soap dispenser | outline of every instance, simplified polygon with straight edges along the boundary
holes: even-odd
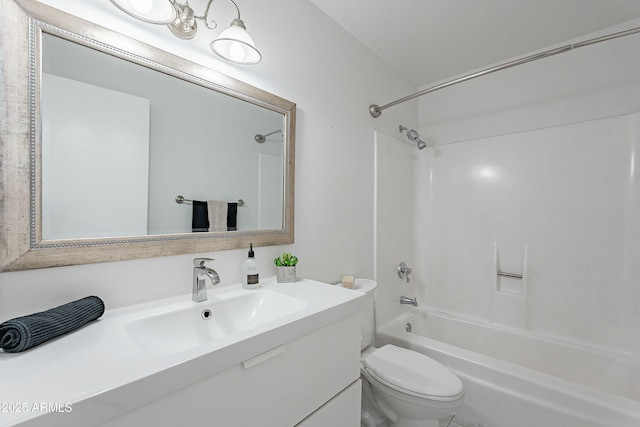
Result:
[[[243,281],[242,285],[244,289],[255,289],[260,287],[259,280],[258,261],[256,260],[252,245],[254,245],[250,242],[250,248],[248,253],[248,257],[244,260],[242,269]]]

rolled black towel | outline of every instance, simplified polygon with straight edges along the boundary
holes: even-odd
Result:
[[[103,315],[105,308],[103,301],[98,296],[89,296],[45,311],[8,320],[0,324],[0,346],[5,352],[14,353],[21,352],[61,335],[79,328],[87,323],[97,319]]]

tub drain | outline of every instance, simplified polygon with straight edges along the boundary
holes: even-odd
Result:
[[[412,324],[409,322],[407,322],[406,327],[406,332],[412,332]]]
[[[204,320],[207,320],[211,318],[212,314],[211,310],[207,309],[206,309],[202,311],[201,316]]]

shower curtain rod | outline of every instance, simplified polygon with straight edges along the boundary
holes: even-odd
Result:
[[[635,34],[640,32],[640,27],[639,27],[606,35],[552,49],[535,54],[489,68],[457,78],[422,90],[413,94],[381,106],[375,104],[369,105],[369,113],[375,118],[379,117],[385,109],[389,108],[417,97],[473,79],[506,69],[555,55],[571,51],[575,49],[610,40]]]

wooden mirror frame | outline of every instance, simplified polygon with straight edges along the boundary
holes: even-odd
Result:
[[[12,271],[70,265],[74,265],[243,248],[252,243],[256,246],[289,244],[294,242],[294,197],[296,104],[289,101],[205,67],[32,0],[1,0],[0,29],[0,46],[2,57],[0,76],[2,87],[0,96],[0,271]],[[59,240],[42,240],[41,196],[41,120],[40,116],[41,44],[43,32],[57,36],[172,76],[268,109],[284,115],[284,170],[283,229],[225,232]]]

